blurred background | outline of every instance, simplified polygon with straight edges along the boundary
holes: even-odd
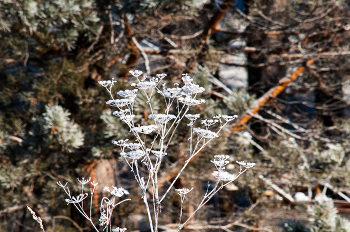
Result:
[[[42,219],[46,231],[93,231],[87,220],[71,205],[66,204],[64,191],[56,183],[67,183],[74,196],[80,193],[80,185],[76,178],[89,177],[99,183],[92,201],[94,223],[99,224],[99,201],[104,195],[102,186],[118,186],[129,190],[131,200],[118,206],[113,213],[113,226],[128,227],[128,231],[149,231],[148,220],[137,184],[128,167],[110,141],[128,138],[128,127],[111,114],[112,110],[105,102],[111,98],[97,81],[113,79],[117,80],[113,92],[130,88],[129,70],[138,69],[151,76],[161,73],[167,73],[166,83],[181,82],[181,73],[188,73],[195,82],[206,89],[202,96],[207,102],[193,108],[192,113],[201,113],[204,119],[219,114],[238,114],[238,119],[200,154],[185,171],[175,187],[195,188],[186,197],[183,210],[184,218],[194,210],[215,178],[210,173],[216,169],[211,161],[214,155],[224,154],[231,155],[232,165],[237,159],[258,164],[218,194],[195,217],[185,231],[350,231],[350,139],[350,71],[349,0],[343,0],[138,0],[132,1],[112,0],[0,0],[0,231],[12,232],[41,231],[25,206],[29,205]],[[182,166],[188,143],[189,132],[184,122],[173,140],[159,178],[164,191],[174,177],[171,171]],[[170,231],[179,220],[181,198],[173,191],[162,206],[160,228]],[[150,110],[145,105],[145,97],[140,94],[134,103],[139,124],[145,123]],[[155,110],[160,110],[165,106],[161,99],[151,98]],[[237,174],[239,166],[229,165],[227,171]]]

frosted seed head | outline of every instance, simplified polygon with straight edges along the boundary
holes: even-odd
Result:
[[[199,86],[200,85],[193,84],[189,84],[182,87],[182,89],[183,93],[187,95],[189,95],[201,93],[205,91],[205,89],[204,88]]]
[[[137,78],[141,75],[142,75],[143,72],[139,70],[135,70],[135,71],[130,70],[129,73],[135,77]]]
[[[122,187],[118,188],[114,186],[113,185],[113,190],[109,193],[111,193],[111,195],[119,197],[122,197],[124,195],[128,195],[129,193],[128,191],[123,188]]]
[[[112,232],[124,232],[128,229],[126,228],[122,228],[116,227],[118,228],[112,229]]]
[[[217,135],[218,134],[209,130],[199,128],[195,128],[194,127],[193,132],[198,134],[198,136],[203,137],[209,139],[217,137],[220,137]]]
[[[134,102],[134,98],[125,98],[127,99],[122,99],[110,100],[105,103],[108,104],[111,106],[118,107],[122,107],[133,104]]]
[[[230,116],[226,115],[222,115],[222,118],[227,122],[231,121],[237,118],[239,117],[236,115]]]
[[[141,148],[141,144],[137,143],[126,143],[122,145],[126,148],[128,148],[132,150],[136,150]]]
[[[138,89],[132,89],[134,90],[130,90],[118,91],[117,94],[125,98],[128,98],[135,99],[137,95]]]
[[[148,126],[143,126],[135,127],[131,128],[131,131],[133,131],[137,133],[149,134],[153,132],[153,131],[158,129],[158,127],[154,125],[150,125]]]
[[[176,116],[171,114],[152,114],[147,117],[150,119],[156,120],[154,121],[158,123],[161,124],[165,124],[169,121],[176,118]]]
[[[136,88],[145,90],[151,88],[155,87],[156,85],[157,84],[153,81],[144,81],[140,82],[136,84],[137,83],[132,83],[131,86],[136,87]]]
[[[123,140],[117,140],[119,141],[112,140],[112,143],[115,145],[120,146],[124,146],[124,144],[129,140],[127,139]]]
[[[235,176],[228,172],[224,171],[215,171],[211,174],[214,176],[219,180],[224,181],[231,181],[235,179]]]
[[[182,97],[178,98],[179,102],[183,103],[185,105],[191,106],[201,104],[205,102],[205,100],[203,99],[198,100],[194,99],[189,96],[187,96],[184,98]]]
[[[180,189],[175,189],[175,191],[177,191],[180,196],[183,196],[187,194],[191,191],[192,191],[193,188],[189,189],[187,188],[184,188]]]
[[[192,83],[193,79],[186,73],[187,74],[182,74],[182,79],[185,84],[189,84]]]
[[[141,158],[146,154],[141,150],[135,150],[133,151],[132,151],[125,153],[123,157],[130,159],[136,160]]]

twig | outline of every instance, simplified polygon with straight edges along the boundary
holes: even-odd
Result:
[[[0,211],[0,216],[3,214],[7,213],[11,213],[15,211],[20,210],[26,207],[26,205],[14,205],[16,206],[9,207],[5,209],[1,210]]]
[[[147,75],[150,75],[151,71],[150,70],[149,64],[149,60],[147,55],[140,44],[137,41],[135,37],[132,37],[132,39],[133,43],[134,43],[141,53],[145,61],[145,66]]]
[[[95,40],[88,48],[85,54],[89,53],[97,43],[103,30],[103,27],[105,26],[101,25],[98,31],[98,33]]]
[[[255,101],[252,108],[246,111],[246,113],[242,116],[240,120],[231,127],[230,132],[232,134],[236,133],[236,132],[241,130],[245,127],[242,126],[245,125],[250,119],[252,117],[251,114],[256,114],[261,108],[267,104],[281,92],[287,87],[287,85],[294,81],[301,73],[305,72],[306,68],[305,66],[301,66],[298,68],[289,76],[282,78],[276,86],[272,88],[261,97]],[[311,65],[314,61],[315,60],[308,60],[305,65]]]
[[[259,175],[259,179],[263,180],[266,184],[273,188],[275,191],[281,195],[290,202],[293,203],[294,203],[294,200],[292,196],[284,191],[284,190],[280,188],[276,185],[270,180],[265,178],[263,175]]]

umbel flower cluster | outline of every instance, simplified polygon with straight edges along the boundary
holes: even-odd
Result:
[[[111,98],[105,103],[117,109],[112,114],[117,117],[129,127],[133,142],[126,139],[116,141],[112,140],[113,144],[120,147],[121,150],[120,155],[125,159],[142,191],[142,198],[145,204],[147,210],[151,231],[158,231],[158,220],[162,201],[172,189],[174,184],[189,163],[209,142],[218,137],[221,130],[229,123],[234,120],[238,116],[218,115],[211,119],[205,119],[201,120],[202,127],[194,127],[201,123],[195,123],[201,118],[200,114],[189,114],[189,108],[204,103],[205,99],[196,99],[197,95],[203,92],[205,89],[193,83],[193,79],[187,74],[183,74],[182,78],[183,84],[180,88],[180,83],[175,83],[173,87],[167,88],[164,79],[167,75],[165,74],[157,74],[156,77],[148,77],[138,70],[129,72],[138,81],[130,85],[135,88],[117,92],[118,98],[115,98],[112,93],[112,89],[116,81],[114,79],[105,81],[99,81],[99,84],[106,88]],[[189,152],[183,166],[166,191],[158,188],[158,176],[161,171],[161,165],[166,155],[169,144],[180,123],[183,119],[187,121],[190,133],[189,144]],[[215,155],[213,162],[217,170],[212,173],[217,181],[212,191],[206,193],[202,201],[194,213],[204,206],[219,190],[236,179],[246,171],[254,166],[254,163],[246,163],[242,161],[237,162],[240,167],[239,173],[235,175],[229,173],[225,171],[225,167],[228,163],[229,156],[225,155]],[[148,116],[147,125],[136,125],[136,119],[134,109],[135,100],[140,92],[147,98],[146,104],[151,112]],[[165,105],[163,112],[155,112],[151,102],[152,98],[164,99]],[[182,202],[190,191],[189,189],[185,188],[176,190],[181,197]],[[193,214],[181,225],[182,206],[181,206],[179,231],[192,218]],[[151,189],[153,195],[152,199],[147,199],[147,194],[145,194],[147,189]],[[142,171],[139,167],[141,165],[146,168],[146,172]],[[217,131],[210,130],[213,125],[216,125]],[[149,202],[153,202],[153,207],[149,207]]]
[[[116,92],[122,98],[116,99],[111,92],[116,80],[99,81],[99,84],[106,88],[112,98],[105,103],[118,109],[112,114],[128,125],[134,141],[127,139],[116,141],[112,140],[113,144],[121,148],[120,155],[125,159],[142,191],[142,198],[145,204],[149,220],[150,230],[154,232],[158,232],[158,220],[162,202],[173,187],[175,183],[190,162],[209,142],[218,137],[221,130],[238,116],[218,115],[210,119],[201,119],[202,127],[195,127],[196,121],[200,118],[200,114],[188,114],[190,107],[204,103],[204,99],[196,99],[197,95],[201,93],[206,89],[193,83],[193,79],[187,74],[182,75],[183,86],[179,87],[178,83],[174,83],[175,88],[167,88],[165,83],[161,84],[167,74],[159,74],[155,77],[148,78],[139,71],[129,71],[138,81],[131,84],[135,89]],[[189,150],[186,161],[166,191],[159,189],[158,180],[158,175],[161,170],[162,162],[167,153],[168,147],[180,123],[186,117],[190,133],[189,144]],[[234,175],[224,170],[229,163],[229,155],[215,155],[212,161],[216,169],[212,174],[216,181],[211,191],[207,190],[201,202],[185,222],[181,223],[183,205],[186,195],[190,193],[192,189],[184,188],[174,190],[181,196],[181,205],[178,232],[184,227],[198,210],[202,208],[217,192],[232,182],[249,169],[255,166],[255,163],[247,163],[243,161],[236,161],[240,168],[239,172]],[[79,212],[92,224],[95,230],[99,231],[92,220],[91,213],[93,195],[98,183],[87,179],[78,179],[81,185],[81,193],[77,196],[73,196],[66,184],[57,183],[65,192],[68,197],[65,202],[74,205]],[[103,197],[100,206],[100,212],[99,225],[108,232],[124,232],[128,229],[117,227],[112,230],[111,219],[114,207],[129,199],[124,199],[116,203],[116,199],[129,194],[127,190],[113,186],[112,189],[106,186],[102,189],[110,194],[110,198]],[[148,117],[148,125],[136,126],[134,108],[135,99],[141,91],[145,96],[151,113]],[[166,107],[162,113],[154,112],[151,101],[155,94],[164,99]],[[44,232],[41,218],[37,217],[32,209],[27,207]],[[90,212],[84,212],[84,200],[90,197]],[[147,188],[151,190],[152,198],[148,200],[146,192]],[[90,184],[90,194],[84,191],[85,184]],[[147,171],[142,173],[139,164],[145,165]],[[216,132],[210,129],[215,124],[218,125]],[[148,206],[151,201],[154,207]]]

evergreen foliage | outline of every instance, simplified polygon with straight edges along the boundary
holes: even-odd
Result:
[[[77,230],[69,220],[53,218],[60,215],[70,217],[82,228],[90,230],[73,210],[66,207],[61,191],[57,188],[56,181],[71,182],[81,176],[98,178],[102,185],[124,187],[130,191],[130,196],[138,196],[114,213],[116,223],[123,227],[143,227],[145,213],[139,193],[130,182],[130,176],[117,151],[109,141],[124,139],[129,129],[116,118],[105,102],[110,96],[98,87],[98,81],[116,78],[114,96],[135,80],[127,72],[137,69],[150,72],[150,76],[166,72],[171,79],[165,84],[172,85],[180,79],[182,73],[188,73],[198,84],[206,89],[203,95],[206,102],[190,109],[189,114],[201,114],[206,118],[221,114],[236,114],[242,119],[249,119],[240,125],[232,124],[218,139],[205,149],[177,185],[186,187],[194,175],[205,188],[192,190],[183,202],[190,206],[183,212],[184,218],[207,189],[208,173],[212,154],[228,154],[239,160],[254,160],[258,166],[212,201],[198,218],[202,225],[194,225],[200,231],[206,219],[210,225],[238,222],[235,226],[244,226],[251,229],[263,229],[295,231],[311,228],[315,231],[348,231],[349,222],[336,213],[336,208],[331,201],[323,201],[309,207],[311,221],[307,226],[287,215],[282,221],[288,224],[286,228],[279,222],[274,223],[267,213],[261,213],[264,207],[283,208],[299,202],[293,197],[296,192],[304,192],[306,201],[299,204],[310,204],[317,192],[321,192],[327,188],[326,195],[334,200],[345,201],[339,192],[349,197],[350,183],[349,63],[349,6],[343,1],[276,1],[248,1],[142,0],[137,1],[53,0],[1,0],[0,8],[0,231],[28,231],[40,228],[23,206],[29,205],[43,221],[47,229]],[[169,145],[169,154],[161,168],[170,171],[181,166],[189,133],[185,129],[187,125],[179,125],[178,132]],[[181,204],[181,195],[170,193],[172,201],[161,206],[165,216],[159,220],[163,225],[179,221],[175,215]],[[145,96],[139,93],[134,104],[136,125],[146,123],[150,114],[145,103]],[[155,110],[164,110],[163,99],[150,98]],[[279,82],[287,80],[298,69],[298,77],[290,83],[275,89]],[[236,80],[247,76],[246,86],[235,87]],[[229,164],[225,170],[232,173],[238,169]],[[96,189],[96,196],[103,197],[104,192]],[[164,187],[170,180],[162,176]],[[238,67],[236,71],[223,73],[233,67]],[[80,192],[79,188],[72,188],[72,192]],[[283,192],[276,191],[274,185],[278,186]],[[246,70],[247,75],[236,72]],[[258,101],[265,96],[266,102]],[[268,95],[279,91],[279,95]],[[305,65],[311,59],[313,64]]]

